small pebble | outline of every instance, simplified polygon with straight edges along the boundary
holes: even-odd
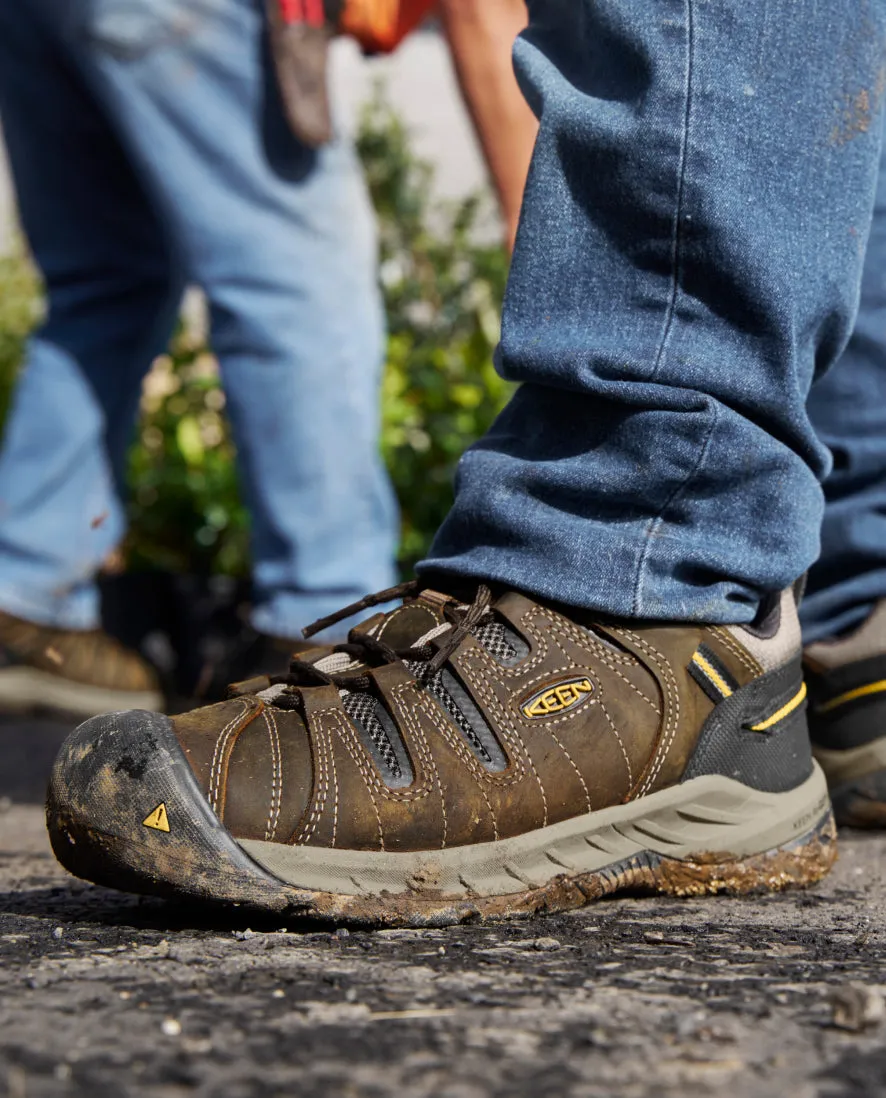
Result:
[[[62,939],[64,934],[64,928],[58,925],[52,932],[53,939],[58,940]]]
[[[832,997],[832,1022],[835,1027],[853,1032],[857,1032],[879,1025],[886,1016],[886,1004],[878,991],[857,983],[849,983],[833,991]]]
[[[533,943],[533,949],[540,951],[555,951],[560,949],[561,946],[560,941],[552,937],[539,937]]]
[[[282,989],[274,989],[271,994],[273,998],[277,999],[281,999],[285,998],[285,991]]]
[[[180,1035],[182,1031],[181,1023],[176,1018],[165,1018],[161,1025],[161,1030],[164,1035],[168,1037],[175,1037]]]
[[[346,939],[350,936],[350,932],[347,928],[341,927],[336,930],[335,934],[336,938],[341,939]]]

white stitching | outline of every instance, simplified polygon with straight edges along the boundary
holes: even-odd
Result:
[[[311,721],[312,728],[318,732],[315,738],[318,748],[320,771],[317,780],[317,794],[315,798],[311,813],[304,826],[306,830],[296,841],[301,845],[306,845],[316,830],[324,810],[328,793],[328,787],[326,755],[327,750],[326,741],[326,732],[320,721]]]
[[[359,758],[351,752],[364,780],[369,784],[383,797],[387,799],[408,801],[421,799],[429,795],[431,789],[425,767],[421,772],[422,783],[414,781],[412,786],[402,790],[392,789],[383,782],[376,771],[375,763],[350,719],[348,717],[344,724],[357,747],[359,751]],[[427,754],[427,747],[422,737],[419,737],[420,741],[417,746],[418,751],[423,759]],[[341,721],[341,715],[338,707],[331,707],[317,712],[331,712],[336,714],[338,720]],[[392,693],[404,690],[402,686],[395,689]],[[410,752],[410,758],[414,765],[414,755]],[[412,684],[404,684],[408,687]],[[395,726],[399,723],[395,720]]]
[[[600,699],[600,709],[606,720],[619,745],[626,764],[628,779],[628,785],[629,789],[633,789],[634,784],[633,769],[622,738],[613,721],[602,697]]]
[[[333,827],[331,845],[334,849],[336,845],[339,804],[339,790],[337,778],[337,772],[334,746],[330,736],[330,757],[334,787],[333,818]]]
[[[711,631],[715,634],[720,642],[756,677],[763,673],[762,665],[746,652],[741,646],[729,633],[724,627],[713,627]]]
[[[475,781],[489,812],[493,828],[494,838],[498,840],[498,830],[495,812],[482,783],[493,777],[480,764],[464,742],[463,737],[436,701],[431,699],[423,690],[419,690],[411,683],[394,689],[401,693],[407,689],[412,689],[415,696],[415,708],[422,711],[426,717],[456,755],[459,760],[465,764]],[[418,734],[420,727],[413,719],[408,707],[403,705],[403,714],[410,727]],[[446,825],[448,830],[448,819]]]
[[[473,669],[480,680],[478,684],[480,691],[486,695],[487,702],[498,712],[502,731],[507,742],[514,746],[515,753],[521,762],[526,761],[533,773],[541,793],[543,804],[543,826],[547,826],[548,814],[548,806],[545,788],[531,755],[511,719],[493,691],[490,678],[485,667],[477,665],[476,660],[472,660]],[[485,650],[479,649],[487,660],[492,662]],[[468,664],[467,657],[463,663]]]
[[[239,713],[222,729],[217,738],[210,773],[209,798],[210,804],[214,811],[218,812],[218,796],[220,788],[221,764],[228,741],[232,735],[238,728],[243,719],[251,709],[249,702],[243,702]]]
[[[566,757],[578,777],[584,791],[588,813],[592,811],[592,805],[587,785],[578,767],[574,761],[571,755],[553,731],[548,733]]]
[[[679,688],[665,656],[659,651],[636,634],[626,629],[618,629],[617,633],[631,639],[638,647],[654,660],[672,692],[673,707],[667,705],[667,692],[665,696],[666,719],[661,742],[654,758],[650,770],[637,795],[643,796],[651,787],[660,772],[669,751],[674,741],[679,724],[680,710]]]
[[[373,807],[376,818],[380,850],[384,851],[385,847],[383,826],[376,799],[370,785],[366,780],[366,774],[364,770],[365,760],[362,755],[365,750],[362,742],[356,734],[349,719],[343,719],[342,715],[336,707],[329,707],[319,712],[331,715],[338,735],[364,779],[364,785]]]
[[[537,643],[538,653],[530,659],[523,659],[513,668],[505,667],[493,660],[482,646],[477,646],[484,656],[495,665],[497,675],[502,679],[519,679],[521,692],[528,689],[536,682],[542,681],[553,675],[572,670],[581,666],[565,651],[556,633],[563,634],[592,659],[607,667],[659,715],[660,707],[632,682],[615,666],[616,662],[635,667],[644,665],[635,657],[631,655],[618,657],[594,635],[581,630],[563,617],[546,611],[539,606],[525,613],[520,625]],[[532,678],[525,677],[527,671],[536,667],[547,658],[549,645],[539,627],[538,622],[548,622],[556,646],[567,660],[566,664],[553,668],[544,668]]]
[[[269,735],[272,759],[272,794],[270,803],[265,837],[266,841],[274,841],[282,803],[282,791],[283,783],[281,749],[278,729],[275,718],[269,708],[265,708],[263,714]]]
[[[384,634],[395,621],[398,616],[413,608],[413,604],[402,605],[387,614],[381,629],[378,634],[377,639],[383,639]],[[442,614],[437,613],[426,604],[422,604],[421,609],[436,618],[438,624],[441,624],[443,620]]]

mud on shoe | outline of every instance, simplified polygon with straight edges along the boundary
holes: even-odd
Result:
[[[30,622],[0,611],[0,712],[13,713],[51,712],[82,719],[88,716],[126,708],[163,708],[164,697],[153,669],[139,654],[123,646],[102,630],[80,631],[59,629]]]
[[[843,825],[865,828],[886,827],[886,601],[881,601],[858,629],[843,637],[809,645],[804,652],[805,672],[810,694],[810,727],[814,754],[827,776],[837,822]]]
[[[258,906],[280,912],[373,925],[440,925],[478,917],[564,911],[626,888],[681,895],[777,889],[816,882],[835,858],[834,830],[824,776],[810,753],[796,607],[790,591],[774,599],[764,620],[751,627],[604,621],[565,614],[512,591],[494,599],[482,586],[471,603],[406,584],[404,605],[351,631],[349,644],[295,660],[288,675],[243,685],[229,700],[173,719],[141,711],[89,720],[73,733],[60,752],[51,778],[47,809],[52,845],[61,863],[78,876],[120,889]],[[385,591],[364,604],[394,597]]]

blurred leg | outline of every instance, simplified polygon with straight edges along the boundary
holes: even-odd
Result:
[[[833,469],[824,486],[826,503],[822,531],[822,555],[811,570],[802,613],[806,641],[817,641],[847,630],[867,617],[876,602],[886,597],[886,158],[881,167],[873,225],[867,249],[861,289],[861,307],[850,344],[835,368],[812,388],[808,406],[812,423],[820,438],[833,454]]]
[[[77,629],[95,626],[99,615],[93,574],[122,535],[124,518],[120,497],[122,465],[136,414],[141,377],[168,339],[181,292],[157,223],[107,122],[60,43],[45,24],[38,5],[0,0],[0,110],[25,233],[47,285],[49,318],[29,343],[26,365],[18,385],[0,459],[0,608],[34,621]]]
[[[252,0],[206,0],[198,6],[175,0],[153,5],[104,0],[93,9],[89,55],[104,95],[149,186],[182,243],[190,276],[204,287],[210,302],[213,345],[220,359],[246,497],[252,516],[257,629],[289,636],[307,622],[391,581],[395,542],[395,509],[378,453],[378,391],[383,342],[382,312],[377,286],[374,224],[352,149],[339,143],[315,153],[297,144],[288,131],[266,59],[263,17]]]

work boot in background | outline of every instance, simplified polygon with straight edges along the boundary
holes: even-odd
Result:
[[[827,777],[837,823],[858,827],[886,827],[886,601],[880,601],[863,625],[847,635],[807,646],[804,656],[806,678],[810,696],[809,720],[814,752]]]
[[[0,611],[0,712],[54,714],[78,718],[125,709],[158,710],[164,708],[164,696],[154,669],[140,654],[125,647],[103,630],[77,631],[39,625]]]

